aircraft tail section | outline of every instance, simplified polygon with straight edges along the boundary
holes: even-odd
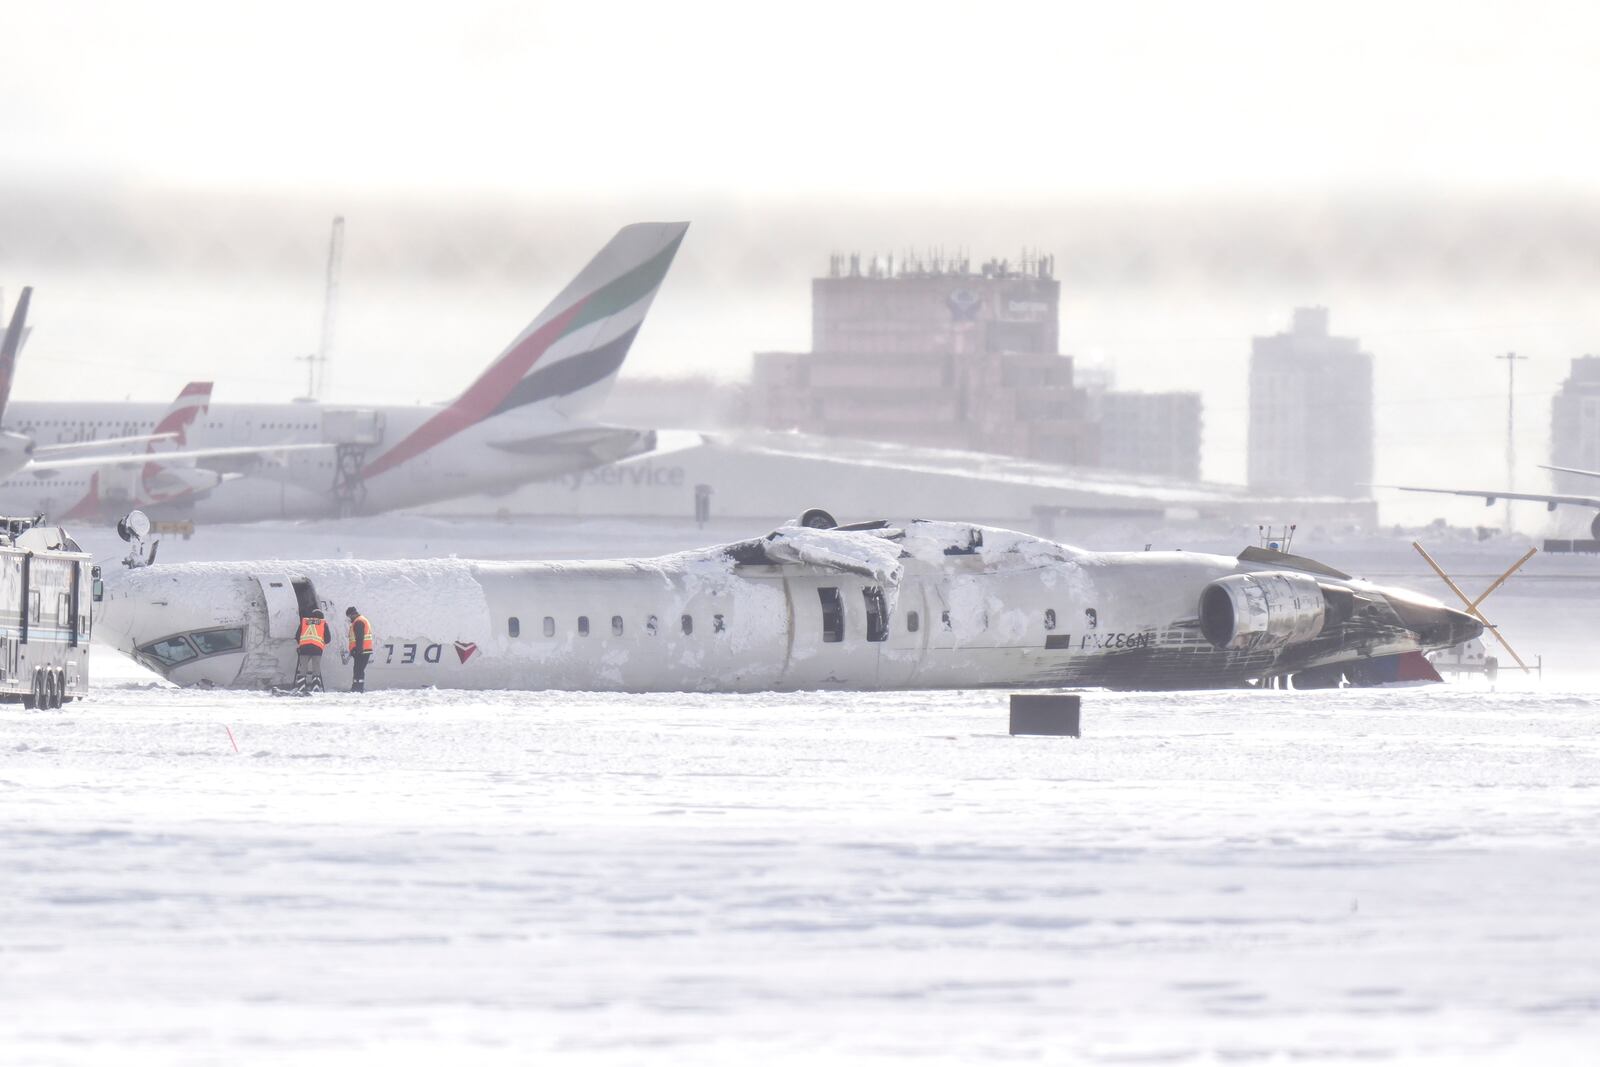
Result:
[[[26,331],[26,320],[31,299],[32,287],[25,287],[22,292],[0,344],[0,415],[4,414],[13,382],[17,357]]]
[[[188,428],[207,412],[214,384],[208,381],[196,381],[185,385],[167,411],[157,423],[153,431],[154,435],[176,434],[175,438],[168,439],[172,447],[179,448],[188,446]],[[147,447],[146,452],[157,452],[159,441],[151,441]]]
[[[197,469],[192,460],[182,465],[161,460],[161,453],[185,448],[189,442],[189,429],[208,411],[213,385],[209,380],[187,383],[156,425],[154,435],[176,435],[150,441],[144,450],[152,459],[141,468],[140,480],[146,503],[164,502],[213,487],[221,479],[214,472]]]
[[[689,223],[636,223],[623,228],[457,399],[367,466],[363,473],[367,478],[391,469],[464,429],[485,420],[543,403],[567,416],[591,408],[603,399],[621,366],[682,241]]]

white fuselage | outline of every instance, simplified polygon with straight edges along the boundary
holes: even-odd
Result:
[[[951,549],[970,528],[923,522],[898,561],[839,565],[814,555],[759,558],[773,539],[660,559],[561,563],[505,563],[465,561],[246,563],[161,565],[114,576],[99,634],[178,683],[251,688],[285,684],[293,672],[295,623],[314,606],[335,620],[333,648],[344,648],[344,608],[356,605],[371,622],[377,641],[366,682],[369,689],[413,687],[651,691],[723,691],[1093,685],[1133,688],[1183,688],[1233,684],[1269,673],[1418,650],[1424,643],[1394,620],[1386,592],[1350,579],[1340,584],[1388,613],[1286,649],[1222,650],[1205,640],[1197,620],[1201,591],[1218,578],[1263,569],[1232,558],[1188,553],[1089,553],[992,529],[979,551]],[[349,682],[350,668],[329,654],[323,672],[330,688]]]
[[[574,426],[551,411],[513,414],[465,427],[395,466],[340,491],[340,464],[345,463],[357,473],[442,410],[434,405],[362,408],[314,403],[214,405],[187,431],[186,449],[260,447],[317,443],[326,447],[275,454],[202,460],[196,465],[222,473],[223,481],[205,492],[160,505],[141,496],[140,466],[55,471],[39,463],[0,482],[0,511],[76,519],[115,517],[134,507],[209,522],[325,517],[348,513],[375,513],[479,492],[507,490],[533,480],[579,470],[646,450],[649,435],[615,431],[598,448],[504,448],[506,441],[532,441]],[[11,404],[4,427],[31,436],[39,446],[150,434],[167,408],[161,404],[22,402]]]

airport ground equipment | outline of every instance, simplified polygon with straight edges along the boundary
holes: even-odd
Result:
[[[1060,693],[1034,693],[1030,694],[1012,694],[1010,698],[1009,733],[1014,736],[1028,735],[1080,737],[1081,698],[1078,694]]]
[[[1413,542],[1413,547],[1423,558],[1446,585],[1463,603],[1468,614],[1478,619],[1525,673],[1531,673],[1532,669],[1516,652],[1494,624],[1490,623],[1480,607],[1483,602],[1531,558],[1537,553],[1537,549],[1529,548],[1525,554],[1508,568],[1481,594],[1475,600],[1468,597],[1424,548],[1419,542]]]
[[[23,704],[28,708],[52,709],[87,695],[93,603],[99,584],[91,558],[59,527],[44,525],[41,516],[28,518],[0,518],[0,701]]]

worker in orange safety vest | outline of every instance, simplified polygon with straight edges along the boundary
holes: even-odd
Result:
[[[323,653],[330,639],[330,630],[321,609],[313,609],[311,613],[301,619],[298,634],[296,672],[294,682],[295,688],[308,692],[322,690],[321,664]]]
[[[348,643],[348,650],[353,666],[352,692],[365,692],[365,671],[374,649],[374,637],[370,623],[353,605],[346,608],[346,615],[349,620]]]

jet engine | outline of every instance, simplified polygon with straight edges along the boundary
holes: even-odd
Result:
[[[1269,650],[1310,641],[1322,631],[1327,613],[1327,600],[1314,577],[1285,571],[1229,575],[1211,582],[1201,592],[1199,616],[1202,634],[1215,648],[1246,651]]]

